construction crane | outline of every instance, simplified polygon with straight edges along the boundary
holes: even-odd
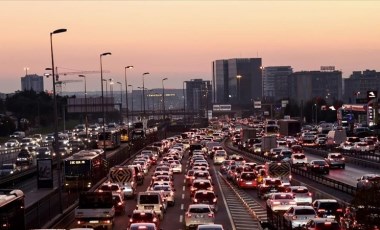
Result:
[[[63,93],[62,92],[62,90],[64,86],[68,83],[71,83],[82,82],[82,80],[61,80],[63,81],[58,81],[56,82],[56,86],[57,94]]]
[[[75,75],[79,75],[94,74],[99,74],[102,72],[100,71],[86,71],[78,70],[70,72],[58,72],[58,68],[62,69],[66,69],[68,68],[60,67],[56,67],[56,79],[57,83],[59,80],[59,76]],[[103,70],[103,73],[108,73],[111,71],[105,70]]]

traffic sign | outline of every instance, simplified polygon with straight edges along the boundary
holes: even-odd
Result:
[[[257,109],[261,109],[261,101],[254,101],[254,108]]]
[[[377,98],[377,91],[367,91],[367,103],[368,103],[372,100]]]

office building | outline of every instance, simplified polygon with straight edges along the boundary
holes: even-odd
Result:
[[[247,105],[252,104],[253,100],[261,99],[262,95],[262,62],[261,58],[237,58],[233,59],[217,60],[213,62],[213,104],[220,104]]]
[[[201,79],[193,79],[189,81],[185,81],[185,85],[186,93],[185,91],[186,107],[186,111],[198,111],[201,116],[205,116],[206,115],[206,111],[211,109],[212,107],[212,93],[211,82],[209,81],[205,81]]]
[[[32,90],[38,93],[44,91],[43,76],[39,76],[36,74],[32,74],[30,75],[26,75],[23,77],[21,77],[21,90],[23,91]]]
[[[290,98],[294,100],[298,103],[305,102],[312,99],[317,98],[323,98],[326,102],[331,104],[336,100],[341,100],[342,96],[342,72],[333,70],[334,71],[307,71],[295,72],[289,76]]]
[[[290,95],[290,92],[288,83],[289,75],[293,73],[293,69],[289,66],[273,66],[271,67],[265,67],[263,70],[263,97],[265,101],[276,101],[284,99],[288,99]]]
[[[343,98],[344,102],[349,103],[356,103],[356,99],[365,99],[366,97],[367,91],[376,91],[380,92],[380,72],[376,72],[375,70],[367,70],[363,71],[355,71],[351,74],[349,78],[343,80],[344,82],[344,91]]]

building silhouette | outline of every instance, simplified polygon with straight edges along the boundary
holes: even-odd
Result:
[[[261,58],[236,58],[234,59],[229,59],[217,60],[213,62],[213,104],[229,104],[243,106],[251,105],[253,100],[261,99],[262,95],[262,62]]]
[[[36,74],[32,74],[30,75],[26,75],[23,77],[21,77],[21,90],[23,91],[32,90],[38,93],[44,91],[43,76],[40,76]]]
[[[193,112],[198,112],[201,117],[207,116],[206,115],[206,111],[212,109],[212,91],[211,82],[207,80],[208,81],[205,81],[201,79],[193,79],[189,81],[185,81],[185,86],[186,111]]]
[[[349,78],[343,80],[344,84],[344,91],[343,98],[344,102],[349,103],[356,103],[356,99],[361,99],[366,98],[367,91],[376,91],[380,92],[380,72],[376,72],[375,70],[367,70],[363,71],[355,71],[351,74]]]
[[[263,68],[263,99],[266,101],[276,101],[284,99],[288,99],[290,96],[289,76],[293,73],[293,69],[289,66],[271,66]]]

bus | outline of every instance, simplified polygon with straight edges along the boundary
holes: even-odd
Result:
[[[25,223],[25,197],[24,193],[20,190],[14,189],[16,190],[10,189],[0,189],[0,230],[13,230],[20,229],[22,230],[26,228]]]
[[[83,150],[65,159],[64,162],[64,186],[67,191],[74,190],[78,191],[82,190],[86,190],[90,188],[102,178],[106,176],[108,171],[108,164],[103,155],[94,151],[88,150]]]
[[[122,128],[120,132],[121,134],[121,142],[128,142],[129,140],[129,130],[126,128]]]
[[[99,133],[98,138],[98,142],[97,144],[98,148],[107,149],[115,149],[119,147],[120,147],[121,141],[121,135],[120,131],[116,130],[107,130],[107,131]]]

